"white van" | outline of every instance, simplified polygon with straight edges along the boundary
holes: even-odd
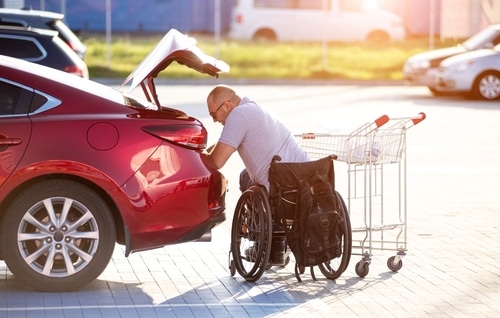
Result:
[[[401,18],[395,14],[386,10],[368,9],[363,9],[362,1],[344,0],[234,0],[234,4],[229,34],[230,39],[239,40],[298,41],[337,41],[348,42],[365,41],[382,42],[392,40],[403,40],[405,36],[405,29]]]

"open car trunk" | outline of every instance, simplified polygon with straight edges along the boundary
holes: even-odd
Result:
[[[161,105],[158,99],[154,82],[155,78],[174,61],[193,69],[201,73],[216,77],[222,72],[229,72],[230,66],[222,61],[208,55],[201,51],[196,45],[195,39],[187,36],[172,28],[160,41],[157,45],[148,55],[125,80],[122,84],[122,89],[130,82],[130,87],[127,93],[129,93],[140,85],[148,101],[153,103],[160,109]]]

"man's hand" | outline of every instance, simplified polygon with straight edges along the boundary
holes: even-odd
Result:
[[[236,149],[226,144],[220,142],[213,145],[206,149],[207,152],[203,152],[201,156],[205,157],[205,161],[209,167],[214,169],[218,169],[222,168],[227,161],[231,155]]]

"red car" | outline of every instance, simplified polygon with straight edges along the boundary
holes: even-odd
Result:
[[[109,263],[116,242],[125,246],[126,254],[177,243],[207,239],[212,228],[225,220],[225,197],[227,181],[221,173],[206,166],[200,154],[206,147],[207,131],[200,121],[179,110],[161,106],[156,93],[153,78],[174,61],[214,77],[230,68],[226,64],[202,53],[191,39],[172,29],[123,84],[131,84],[130,90],[141,85],[149,101],[143,101],[115,89],[50,68],[5,56],[0,56],[0,257],[16,277],[36,289],[44,291],[65,291],[77,289],[98,277]]]

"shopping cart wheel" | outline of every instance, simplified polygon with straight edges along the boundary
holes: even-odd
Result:
[[[355,267],[355,271],[358,276],[361,277],[365,277],[369,272],[369,263],[363,261],[359,261],[356,265]]]
[[[400,258],[396,263],[396,256],[393,256],[388,259],[387,264],[388,268],[393,271],[396,272],[402,268],[403,264],[402,260]]]

